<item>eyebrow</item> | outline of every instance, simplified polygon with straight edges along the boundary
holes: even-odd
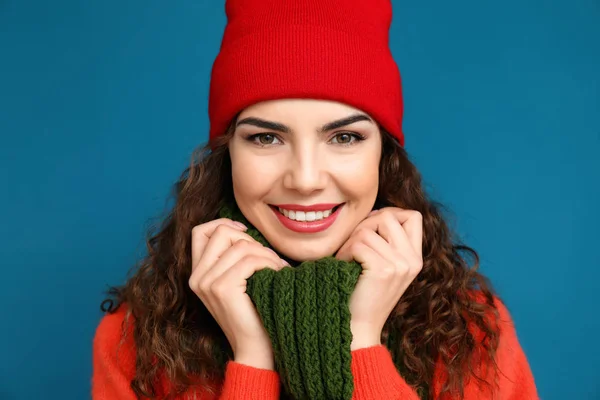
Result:
[[[245,124],[276,131],[287,133],[293,132],[291,128],[281,123],[266,120],[254,117],[247,117],[237,122],[236,127]],[[331,130],[336,129],[361,121],[367,121],[371,123],[374,123],[372,119],[364,114],[356,114],[348,117],[333,121],[324,125],[318,129],[318,133],[323,133]]]

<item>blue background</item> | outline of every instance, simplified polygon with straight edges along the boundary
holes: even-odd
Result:
[[[99,305],[106,285],[122,283],[129,268],[145,253],[144,232],[153,217],[159,217],[168,207],[169,188],[188,163],[192,149],[206,140],[208,131],[207,100],[210,71],[226,20],[222,1],[162,1],[91,2],[64,0],[57,2],[0,0],[0,210],[0,259],[2,274],[0,348],[0,399],[80,399],[89,398],[92,336],[100,317]],[[404,78],[406,147],[422,172],[431,196],[447,205],[455,214],[450,220],[465,241],[481,253],[482,267],[510,308],[543,399],[600,399],[598,291],[600,200],[600,4],[597,0],[488,2],[463,0],[450,2],[395,1],[391,46]]]

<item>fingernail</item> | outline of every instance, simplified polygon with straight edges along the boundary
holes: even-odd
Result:
[[[283,266],[290,266],[290,265],[286,260],[282,259],[280,259]]]
[[[233,221],[233,224],[237,227],[243,230],[247,230],[249,228],[243,224],[237,221]]]
[[[279,258],[279,256],[272,248],[268,247],[265,246],[266,249]]]

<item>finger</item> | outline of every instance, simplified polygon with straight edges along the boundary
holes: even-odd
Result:
[[[411,211],[409,216],[406,221],[402,223],[402,225],[407,235],[409,240],[416,252],[420,259],[422,260],[423,256],[422,244],[423,240],[423,217],[421,213],[417,211]]]
[[[220,218],[194,227],[191,234],[192,264],[193,269],[198,263],[210,238],[218,226],[225,224],[239,230],[245,230],[242,224],[226,218]]]
[[[394,214],[404,230],[408,239],[418,256],[422,259],[423,224],[423,217],[420,212],[413,210],[406,210],[394,207],[389,210]]]
[[[371,245],[378,254],[388,254],[390,250],[390,245],[372,229],[367,227],[362,226],[355,229],[350,237],[336,253],[335,257],[340,260],[346,261],[359,260],[354,259],[351,249],[355,244],[361,242],[368,245]]]
[[[247,280],[257,271],[268,268],[278,271],[284,267],[270,258],[252,255],[249,255],[244,257],[237,263],[226,271],[212,284],[216,291],[220,288],[225,288],[229,289],[238,286],[246,288]]]
[[[409,245],[408,238],[402,227],[401,223],[398,221],[397,216],[388,210],[385,210],[372,217],[363,221],[363,227],[370,229],[376,232],[392,246],[400,251],[405,251],[409,249]]]
[[[348,246],[347,252],[351,257],[353,259],[360,263],[364,271],[373,270],[378,265],[382,265],[384,261],[377,251],[370,247],[364,243],[360,242],[356,242],[349,247]]]
[[[379,212],[359,223],[353,232],[350,239],[342,247],[339,252],[344,258],[348,258],[347,251],[347,247],[357,240],[362,242],[363,236],[371,239],[370,244],[386,259],[395,263],[398,254],[406,257],[409,259],[415,257],[415,251],[412,247],[404,230],[394,214],[387,210],[378,210]],[[381,240],[376,240],[375,235],[380,237]],[[367,232],[372,232],[375,236],[372,235]],[[384,246],[382,240],[388,246]]]
[[[239,240],[226,250],[222,255],[203,277],[204,284],[209,285],[216,280],[229,269],[234,265],[241,261],[245,257],[253,256],[267,258],[275,265],[283,267],[285,262],[272,250],[264,246],[257,242],[250,242],[243,240]]]
[[[419,212],[411,210],[405,210],[395,207],[388,207],[383,209],[378,213],[371,217],[364,220],[359,225],[363,224],[370,227],[378,232],[402,254],[409,256],[413,254],[417,256],[418,259],[422,259],[422,238],[423,240],[422,216]]]
[[[371,211],[367,216],[368,217],[372,216],[373,215],[374,215],[380,211],[380,209],[375,209]]]
[[[357,232],[355,240],[357,242],[362,243],[374,250],[381,258],[395,265],[397,263],[400,256],[395,250],[390,243],[387,242],[381,235],[377,233],[373,230],[368,228],[364,228]]]
[[[241,231],[226,224],[222,224],[217,227],[205,246],[198,262],[193,268],[192,273],[196,275],[198,278],[202,277],[219,258],[223,253],[226,250],[239,240],[244,240],[252,242],[256,242],[253,238],[244,232]]]

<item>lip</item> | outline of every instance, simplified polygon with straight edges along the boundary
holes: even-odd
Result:
[[[276,207],[287,208],[282,205],[274,206],[274,205],[270,207],[283,226],[293,231],[301,233],[315,233],[323,231],[330,227],[335,221],[344,205],[342,202],[341,204],[334,212],[324,219],[317,221],[297,221],[289,219],[279,212]],[[338,205],[336,204],[327,204],[326,211]],[[313,211],[317,208],[308,208],[309,210]],[[302,211],[304,210],[291,208],[291,210],[297,210]]]
[[[273,204],[272,206],[292,211],[324,211],[329,210],[343,203],[323,203],[317,204],[307,206],[295,204]]]

